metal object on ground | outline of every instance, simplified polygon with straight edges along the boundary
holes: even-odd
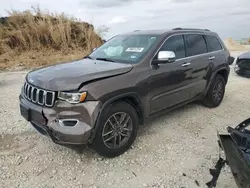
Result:
[[[213,177],[212,181],[208,182],[207,185],[210,188],[215,187],[216,185],[217,180],[219,176],[221,168],[223,167],[226,162],[230,167],[238,188],[249,188],[250,186],[250,118],[244,121],[234,128],[230,127],[227,128],[229,134],[218,134],[219,140],[219,145],[224,151],[226,157],[226,161],[220,157],[219,161],[218,161],[216,166],[215,169],[210,169],[210,173]]]

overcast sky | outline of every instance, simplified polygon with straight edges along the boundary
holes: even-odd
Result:
[[[3,16],[7,15],[6,10],[15,9],[21,10],[30,9],[31,5],[35,6],[39,4],[40,8],[56,12],[64,12],[75,16],[81,19],[81,20],[90,22],[97,28],[102,25],[106,25],[110,28],[105,38],[109,38],[117,34],[138,29],[170,29],[176,27],[184,27],[207,28],[217,32],[223,38],[232,37],[236,39],[239,39],[243,37],[250,37],[250,0],[1,0],[0,5],[0,15]]]

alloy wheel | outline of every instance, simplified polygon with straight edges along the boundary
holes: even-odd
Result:
[[[220,79],[214,86],[212,94],[213,100],[216,102],[218,102],[222,99],[224,91],[223,87],[223,83]]]
[[[117,112],[108,118],[108,119],[105,123],[104,128],[103,126],[102,137],[103,141],[106,146],[111,149],[116,149],[122,147],[129,139],[131,135],[133,128],[133,123],[131,118],[127,113],[123,112]]]

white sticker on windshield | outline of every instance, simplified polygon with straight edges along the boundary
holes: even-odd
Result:
[[[128,52],[141,52],[145,49],[144,48],[132,47],[128,48],[125,50]]]

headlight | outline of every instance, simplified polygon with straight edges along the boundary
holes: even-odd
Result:
[[[87,92],[80,93],[64,92],[59,92],[58,94],[58,98],[62,100],[64,100],[70,103],[79,103],[84,102],[87,96]]]

